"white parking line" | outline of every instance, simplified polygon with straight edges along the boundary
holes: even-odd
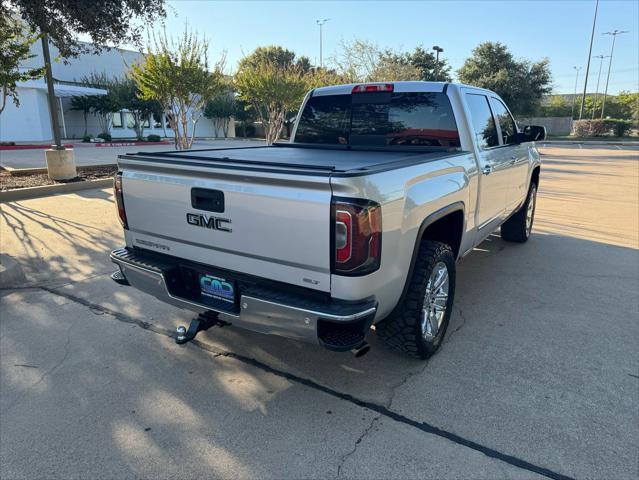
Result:
[[[614,146],[619,150],[621,150],[621,147],[617,145]]]
[[[583,149],[583,148],[582,144],[578,144],[579,149]]]

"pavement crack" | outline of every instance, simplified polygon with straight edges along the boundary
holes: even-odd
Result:
[[[347,459],[351,457],[357,450],[359,445],[363,440],[370,432],[375,424],[383,415],[379,414],[371,420],[368,426],[367,426],[356,440],[352,449],[340,457],[338,464],[336,477],[340,478],[343,467]]]
[[[63,365],[68,358],[70,353],[71,333],[73,326],[72,324],[67,328],[66,339],[64,347],[64,353],[61,359],[53,366],[42,374],[37,381],[32,384],[20,395],[14,401],[8,405],[5,415],[17,405],[28,395],[30,391],[43,382],[45,378],[51,375]],[[33,368],[38,368],[37,366],[24,364],[18,364],[14,366]]]
[[[351,394],[339,391],[310,379],[273,367],[254,358],[245,356],[234,352],[217,350],[197,339],[193,339],[190,344],[213,354],[214,358],[230,358],[305,387],[321,392],[365,409],[378,413],[378,417],[383,417],[414,428],[422,432],[442,438],[459,445],[483,454],[488,457],[505,463],[520,469],[535,473],[556,480],[574,480],[573,478],[550,469],[534,464],[515,456],[502,452],[481,444],[450,431],[442,429],[425,421],[419,421],[392,410],[386,405],[382,405],[357,398]],[[49,287],[41,286],[42,290],[62,297],[91,309],[105,313],[124,323],[136,325],[146,330],[175,339],[175,332],[163,327],[130,317],[67,292],[58,291]],[[408,381],[411,377],[425,370],[426,364],[421,370],[410,372],[394,387],[395,391]],[[391,405],[394,395],[394,391],[386,404]]]
[[[459,331],[465,326],[466,322],[466,318],[461,308],[457,306],[457,310],[462,322],[453,330],[449,333],[447,340],[450,341],[453,335]]]

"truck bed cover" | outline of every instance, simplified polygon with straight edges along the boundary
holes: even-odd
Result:
[[[123,155],[118,158],[125,161],[192,165],[200,167],[225,168],[244,168],[248,170],[284,170],[299,173],[306,171],[316,174],[335,175],[363,175],[443,158],[462,153],[447,151],[419,152],[396,149],[375,150],[350,148],[336,148],[330,147],[320,148],[289,144],[280,144],[272,146],[239,147],[157,152],[141,152]]]

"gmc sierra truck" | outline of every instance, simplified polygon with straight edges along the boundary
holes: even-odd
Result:
[[[179,327],[177,342],[186,342],[208,326],[230,324],[258,332],[279,335],[361,355],[369,349],[365,336],[373,329],[390,346],[414,357],[427,358],[439,348],[448,326],[455,293],[456,263],[499,227],[504,241],[526,242],[531,233],[541,161],[534,142],[544,138],[545,130],[537,125],[519,128],[503,100],[494,92],[461,84],[407,81],[403,82],[337,85],[315,89],[307,94],[296,118],[290,140],[276,145],[129,154],[120,156],[114,186],[118,215],[124,229],[126,245],[110,253],[119,268],[112,276],[119,284],[129,285],[169,303],[199,313],[188,329]]]

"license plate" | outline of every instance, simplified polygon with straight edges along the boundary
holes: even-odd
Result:
[[[211,298],[224,301],[231,303],[235,303],[235,290],[233,281],[217,276],[206,274],[200,274],[199,277],[200,290],[202,295]]]

